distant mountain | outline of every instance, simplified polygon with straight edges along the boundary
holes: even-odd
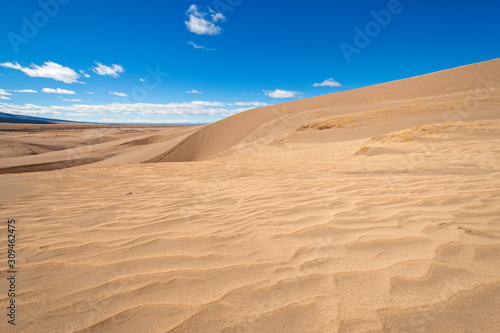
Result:
[[[15,123],[38,124],[44,124],[67,123],[73,123],[70,121],[61,120],[53,119],[27,116],[11,114],[7,113],[0,112],[0,123]]]

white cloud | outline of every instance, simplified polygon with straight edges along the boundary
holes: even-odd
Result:
[[[80,72],[84,77],[89,78],[90,78],[90,75],[86,74],[84,70],[80,70]]]
[[[87,117],[92,116],[91,114],[77,113],[66,113],[65,116],[70,117]]]
[[[193,33],[200,35],[217,35],[221,33],[221,28],[214,23],[221,21],[225,21],[225,16],[221,13],[217,13],[210,9],[210,16],[208,13],[199,11],[196,5],[192,4],[186,13],[190,19],[185,22],[188,30]]]
[[[265,95],[274,98],[291,98],[301,94],[300,92],[292,91],[287,91],[279,89],[277,89],[273,91],[268,90],[264,90]]]
[[[45,62],[43,66],[40,66],[33,64],[29,67],[23,67],[16,62],[12,63],[10,62],[0,63],[0,66],[19,70],[31,77],[49,78],[69,84],[73,83],[77,83],[80,76],[73,70],[67,67],[63,67],[62,65],[49,61]]]
[[[63,101],[74,102],[80,102],[83,100],[79,99],[62,99]]]
[[[222,13],[218,13],[213,10],[209,8],[210,14],[212,18],[212,21],[216,23],[216,22],[221,21],[225,21],[226,18],[225,17]]]
[[[144,79],[142,78],[140,78],[140,82],[144,82]]]
[[[255,102],[240,102],[234,103],[231,105],[236,106],[253,106],[258,107],[265,106],[269,105],[267,103],[257,102],[253,101]]]
[[[20,90],[13,90],[13,92],[26,93],[37,93],[37,91],[36,90],[28,89],[24,89]]]
[[[0,99],[3,100],[10,100],[10,98],[6,96],[10,96],[13,95],[9,93],[5,90],[4,89],[0,89]]]
[[[114,64],[111,65],[113,66],[107,66],[102,64],[98,62],[95,62],[97,66],[92,68],[93,71],[97,74],[103,76],[108,75],[117,78],[119,77],[121,73],[125,72],[124,68],[120,65]]]
[[[126,97],[127,95],[127,94],[120,92],[109,92],[109,94],[114,95],[121,97]]]
[[[96,93],[92,92],[85,92],[87,94],[89,94],[92,95]]]
[[[198,45],[191,41],[188,41],[188,45],[194,46],[192,47],[196,49],[201,49],[209,51],[214,51],[216,50],[212,48],[208,48],[204,46]]]
[[[194,104],[192,105],[203,106],[210,106],[221,107],[225,106],[225,104],[220,102],[216,102],[200,101],[194,101],[190,103]]]
[[[48,88],[44,88],[43,87],[42,92],[46,93],[63,94],[70,95],[74,95],[75,93],[74,91],[62,89],[60,88],[54,89]]]
[[[315,87],[339,87],[342,85],[338,82],[337,82],[332,78],[326,80],[321,83],[316,83],[312,85]]]
[[[181,116],[230,116],[247,110],[250,108],[225,108],[231,105],[215,101],[212,102],[206,101],[196,101],[192,102],[162,104],[136,103],[116,103],[93,105],[76,104],[65,106],[41,106],[30,104],[20,105],[0,103],[0,112],[6,112],[15,114],[30,115],[41,115],[45,114],[54,115],[65,115],[73,112],[88,114],[105,116],[120,115],[120,116],[133,114],[148,122],[147,117],[154,116],[166,116],[170,115]]]
[[[203,93],[196,90],[192,89],[194,90],[188,91],[186,91],[186,93],[193,94],[201,94]]]

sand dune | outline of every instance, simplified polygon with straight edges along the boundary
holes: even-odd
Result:
[[[79,166],[94,167],[127,163],[138,163],[146,161],[177,144],[189,134],[196,130],[198,126],[180,127],[158,127],[130,126],[126,127],[114,126],[105,127],[95,126],[90,126],[80,129],[65,125],[54,127],[50,125],[39,125],[37,132],[25,132],[18,130],[14,132],[0,132],[0,173],[8,173],[42,171],[54,170]],[[14,130],[17,126],[23,127],[27,125],[10,125]]]
[[[28,332],[494,332],[500,327],[500,199],[500,140],[499,59],[411,79],[249,111],[205,127],[133,133],[108,133],[100,138],[80,138],[95,147],[83,157],[119,154],[87,165],[50,171],[0,175],[2,216],[18,221],[18,329]],[[43,140],[28,134],[17,141],[52,152],[38,152],[56,162],[64,150],[35,146]],[[20,160],[38,156],[22,156],[12,148],[1,167],[22,167]],[[65,141],[51,137],[46,146],[61,147]],[[481,87],[478,78],[491,75],[491,86]],[[138,161],[196,161],[188,163],[137,163]],[[6,253],[6,237],[0,238],[0,249]],[[0,293],[2,305],[8,299]]]
[[[386,110],[392,110],[390,116],[399,124],[391,124],[391,128],[405,128],[414,123],[419,124],[448,120],[488,119],[497,116],[500,84],[500,59],[471,65],[417,77],[334,94],[327,95],[261,108],[242,113],[210,125],[192,134],[175,147],[150,161],[154,162],[163,161],[171,162],[184,161],[196,161],[212,158],[234,148],[238,149],[242,146],[267,144],[274,139],[286,134],[312,120],[343,116],[365,112],[382,113]],[[362,114],[363,118],[373,126],[376,122]],[[411,120],[406,116],[412,114]],[[382,119],[386,124],[388,119]]]

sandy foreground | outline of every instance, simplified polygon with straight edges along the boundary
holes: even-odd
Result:
[[[499,332],[500,323],[500,78],[500,60],[494,60],[411,79],[249,111],[210,125],[196,127],[97,129],[0,133],[0,214],[4,221],[0,236],[2,289],[7,290],[7,219],[16,219],[17,303],[16,331],[25,332]],[[2,313],[0,332],[13,330]],[[5,313],[8,300],[5,290],[0,298]]]

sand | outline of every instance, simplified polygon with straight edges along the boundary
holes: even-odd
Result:
[[[198,127],[135,130],[129,134],[118,131],[93,134],[97,141],[88,143],[79,158],[102,158],[75,166],[66,165],[56,170],[36,170],[36,166],[64,161],[64,149],[28,155],[8,146],[6,142],[40,143],[42,133],[8,133],[1,135],[1,217],[17,219],[18,314],[16,328],[24,332],[498,332],[500,316],[500,59],[401,81],[248,111],[214,124]],[[74,130],[66,139],[50,137],[52,146],[73,140],[76,150],[84,140]],[[6,230],[2,227],[0,253],[7,253]],[[8,300],[5,291],[0,296],[3,309]],[[5,317],[0,323],[1,332],[8,328]],[[2,276],[8,275],[3,264]]]
[[[11,173],[57,170],[77,166],[95,167],[109,165],[140,163],[155,157],[178,143],[201,126],[146,126],[136,125],[120,126],[112,125],[106,126],[75,124],[38,125],[14,124],[0,124],[0,141],[0,174]]]

